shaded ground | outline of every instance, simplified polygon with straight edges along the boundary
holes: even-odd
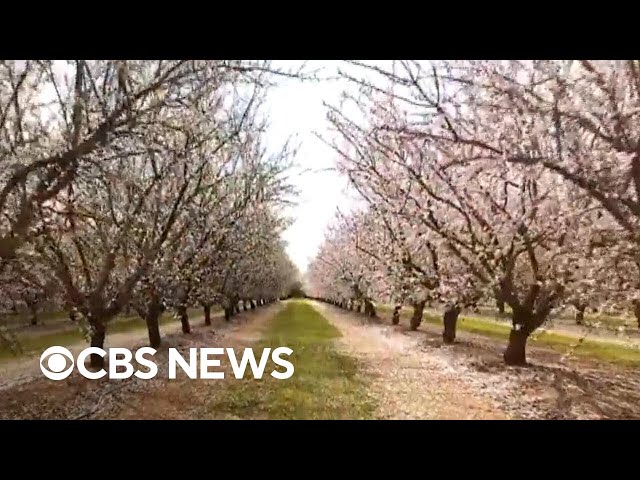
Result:
[[[209,327],[202,326],[202,317],[192,321],[192,333],[188,335],[179,334],[179,325],[172,325],[165,333],[163,344],[154,357],[154,361],[160,367],[155,379],[141,380],[134,376],[124,380],[87,380],[75,371],[69,378],[58,382],[45,379],[38,366],[39,359],[23,360],[23,365],[0,371],[2,382],[0,389],[0,418],[80,419],[85,418],[156,418],[161,419],[198,418],[205,403],[205,398],[211,388],[217,388],[223,380],[189,379],[179,372],[176,380],[168,380],[166,371],[168,347],[177,348],[186,359],[190,347],[216,346],[233,347],[254,342],[256,337],[250,334],[262,322],[271,317],[281,306],[275,304],[238,315],[228,325],[219,316],[212,319],[214,324]],[[125,334],[116,334],[107,338],[108,345],[135,348],[147,345],[145,332],[136,331]],[[76,353],[87,345],[79,345],[70,349]]]
[[[637,368],[640,367],[640,344],[630,338],[607,338],[593,334],[593,329],[585,328],[581,335],[572,334],[565,330],[555,328],[555,323],[545,322],[544,328],[537,329],[529,339],[528,344],[558,351],[562,354],[574,355],[606,362],[613,362]],[[499,321],[485,317],[470,316],[463,313],[458,319],[457,326],[457,331],[490,338],[495,342],[502,342],[506,343],[509,337],[511,326],[506,320]],[[427,328],[442,328],[442,312],[428,310],[423,313],[423,325]],[[400,324],[408,326],[412,315],[412,309],[406,307],[401,310]],[[377,308],[378,315],[390,322],[392,311],[388,306],[382,305]]]
[[[506,345],[506,341],[459,331],[455,345],[442,345],[441,326],[423,323],[418,331],[410,331],[405,325],[393,326],[388,318],[374,320],[326,305],[321,305],[337,320],[371,330],[378,343],[400,342],[412,356],[418,354],[428,358],[430,362],[439,362],[440,368],[473,390],[491,398],[499,408],[513,418],[540,419],[623,419],[640,418],[640,371],[636,368],[596,360],[585,357],[567,357],[551,349],[539,347],[528,347],[527,356],[531,366],[523,368],[505,366],[502,360],[502,353]]]

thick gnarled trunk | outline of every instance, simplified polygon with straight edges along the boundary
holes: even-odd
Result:
[[[37,307],[35,303],[28,303],[27,305],[30,315],[30,325],[35,327],[38,323],[38,311]]]
[[[450,344],[454,343],[456,336],[456,332],[457,322],[460,311],[460,307],[456,305],[449,305],[446,309],[443,316],[443,322],[444,326],[443,331],[443,342],[446,344]]]
[[[584,321],[584,317],[586,306],[586,304],[576,304],[578,305],[574,305],[575,311],[576,309],[575,316],[575,321],[577,325],[583,325]]]
[[[203,304],[204,314],[204,318],[205,326],[210,326],[211,324],[211,305],[209,304]]]
[[[178,311],[177,312],[180,318],[181,323],[182,331],[185,335],[191,333],[190,325],[186,305],[183,304],[178,307]]]
[[[640,328],[640,300],[635,299],[634,301],[633,299],[633,311],[639,330]]]
[[[529,335],[525,329],[516,330],[514,327],[510,332],[508,345],[503,355],[504,362],[508,365],[518,366],[522,366],[526,365],[526,345]]]
[[[145,321],[147,326],[149,338],[149,343],[152,348],[158,348],[161,344],[161,337],[159,327],[159,318],[161,314],[161,309],[159,305],[150,305],[147,312],[145,316]]]
[[[376,317],[376,313],[375,308],[373,304],[369,299],[365,299],[364,301],[365,305],[365,314],[368,316],[373,318]]]
[[[414,303],[414,310],[410,322],[410,329],[415,331],[419,327],[422,322],[423,313],[426,304],[425,301]]]
[[[90,346],[93,347],[104,348],[104,342],[106,334],[106,326],[103,319],[92,319],[91,324],[92,330]],[[104,368],[104,357],[97,354],[90,354],[90,367],[93,369],[99,370]]]
[[[527,364],[526,355],[526,346],[529,336],[546,321],[555,303],[563,292],[562,288],[557,286],[555,290],[550,291],[541,289],[540,283],[531,285],[524,301],[520,301],[516,296],[509,292],[509,284],[505,283],[507,289],[504,297],[511,309],[512,326],[507,347],[502,355],[506,365],[523,366]]]
[[[394,325],[398,325],[400,320],[400,315],[401,305],[396,305],[393,310],[392,323]]]
[[[505,303],[503,295],[500,291],[496,291],[494,295],[495,300],[497,309],[500,315],[503,315],[505,312]]]

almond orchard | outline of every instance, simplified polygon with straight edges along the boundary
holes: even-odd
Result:
[[[4,60],[0,68],[0,419],[640,419],[640,61],[489,61],[43,60]],[[270,373],[243,377],[237,363]],[[276,352],[287,352],[287,374],[282,371]],[[151,358],[140,357],[127,352],[151,352]]]
[[[340,105],[328,105],[328,118],[338,136],[329,142],[339,158],[338,166],[362,200],[354,212],[338,215],[309,271],[314,295],[346,308],[363,309],[375,316],[374,301],[395,305],[393,320],[397,324],[399,311],[405,304],[414,307],[411,325],[414,329],[420,325],[425,304],[443,304],[443,342],[453,342],[459,312],[483,304],[494,303],[502,314],[508,306],[512,327],[503,357],[506,364],[525,365],[527,339],[547,322],[552,312],[568,307],[575,308],[577,321],[584,317],[585,309],[634,313],[640,327],[640,143],[636,132],[640,119],[640,67],[636,61],[472,61],[438,62],[396,61],[388,69],[352,61],[340,74],[358,89],[344,94]]]
[[[280,151],[266,152],[264,141],[265,121],[261,106],[274,79],[298,74],[272,68],[269,62],[227,61],[4,61],[0,67],[0,157],[3,165],[0,181],[0,272],[3,310],[10,311],[18,305],[27,306],[35,325],[39,309],[68,310],[70,319],[86,332],[92,346],[102,347],[112,319],[124,311],[134,310],[146,321],[151,347],[161,345],[158,318],[167,308],[180,317],[183,333],[191,332],[186,306],[201,305],[209,322],[211,305],[224,305],[227,321],[238,312],[241,301],[253,308],[282,296],[296,273],[278,236],[288,225],[279,208],[295,193],[283,176],[291,161],[292,149],[285,144]],[[15,343],[8,327],[2,330],[4,343]],[[92,365],[99,367],[103,358],[92,356]]]

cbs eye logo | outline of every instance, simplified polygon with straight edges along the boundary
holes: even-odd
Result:
[[[60,346],[52,346],[43,352],[40,358],[40,367],[43,374],[48,378],[52,380],[62,380],[68,377],[71,373],[74,367],[74,358],[69,350]],[[71,364],[67,367],[67,363]]]

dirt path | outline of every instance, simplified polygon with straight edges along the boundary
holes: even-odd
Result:
[[[215,370],[225,372],[225,378],[214,380],[202,379],[192,380],[184,376],[168,381],[166,372],[161,369],[154,382],[152,391],[142,395],[135,393],[119,400],[118,407],[103,411],[95,418],[126,419],[207,419],[218,418],[229,419],[228,416],[219,416],[208,408],[213,391],[218,392],[226,387],[232,374],[229,362],[222,362],[221,368]],[[181,351],[193,347],[230,347],[236,350],[252,345],[261,338],[261,331],[266,327],[266,323],[282,308],[282,304],[275,304],[248,314],[244,314],[223,330],[219,330],[213,335],[208,335],[206,339],[196,337],[190,340],[188,345],[184,344],[179,347]],[[166,365],[163,356],[162,362]]]
[[[282,307],[279,303],[236,315],[230,324],[223,321],[220,316],[212,317],[213,325],[209,327],[203,326],[201,318],[192,320],[192,333],[188,335],[181,334],[179,324],[167,326],[163,329],[163,344],[154,357],[154,361],[159,367],[158,375],[150,380],[141,380],[134,376],[124,380],[89,380],[82,377],[76,372],[65,380],[56,382],[48,380],[41,374],[38,364],[39,358],[26,360],[21,370],[14,365],[10,377],[0,373],[4,385],[0,397],[0,418],[46,418],[74,419],[95,418],[162,419],[201,418],[206,416],[206,397],[211,388],[223,388],[225,380],[192,380],[179,373],[177,379],[169,380],[166,371],[168,348],[177,348],[183,356],[187,357],[189,347],[237,347],[250,344],[257,338],[264,323]],[[106,346],[119,346],[134,348],[146,345],[146,330],[111,335]],[[79,345],[70,348],[75,354],[87,345]]]
[[[362,338],[357,344],[361,350],[372,350],[371,346],[364,348],[362,344],[384,345],[389,352],[368,354],[381,377],[390,379],[386,386],[383,380],[379,388],[410,389],[393,385],[394,372],[399,369],[398,376],[411,376],[406,368],[389,365],[399,361],[402,367],[409,362],[430,373],[412,375],[427,382],[440,378],[460,392],[453,398],[454,405],[470,394],[492,399],[498,410],[511,418],[534,419],[640,419],[640,371],[636,368],[620,365],[580,356],[565,358],[558,352],[537,346],[527,347],[527,357],[531,363],[527,368],[506,366],[502,359],[505,341],[461,331],[454,345],[442,345],[441,327],[425,323],[416,331],[411,331],[404,325],[393,326],[383,319],[370,320],[360,315],[323,304],[315,304],[345,332],[345,342],[356,345],[349,337]],[[378,358],[388,359],[387,365]],[[429,372],[435,368],[435,376]]]
[[[378,402],[378,417],[385,419],[505,419],[509,418],[492,399],[474,386],[466,383],[457,370],[446,357],[439,355],[425,355],[416,339],[402,334],[389,326],[363,324],[360,317],[314,301],[314,306],[344,334],[337,344],[342,351],[363,361],[366,369],[366,374],[371,380],[372,393]]]

